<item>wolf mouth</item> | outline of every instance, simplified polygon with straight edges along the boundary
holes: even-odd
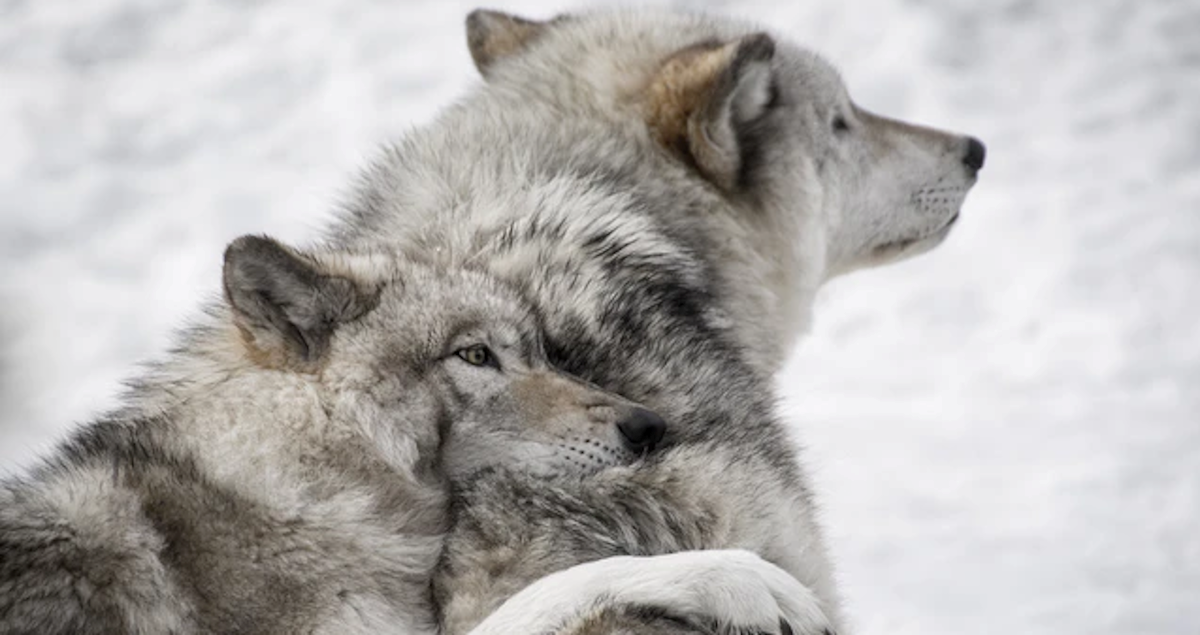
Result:
[[[935,232],[936,233],[946,230],[956,223],[960,216],[960,212],[956,211],[949,220],[946,221],[942,226],[942,227]]]
[[[960,212],[955,212],[948,220],[933,231],[927,232],[915,237],[900,239],[886,243],[875,248],[874,250],[876,254],[902,251],[916,244],[932,239],[936,239],[940,240],[944,238],[960,216]]]

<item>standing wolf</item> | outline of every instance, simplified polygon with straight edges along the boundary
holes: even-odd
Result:
[[[499,467],[538,478],[579,478],[597,470],[636,462],[663,435],[665,422],[651,412],[553,370],[544,357],[537,317],[511,288],[482,271],[432,268],[384,253],[299,253],[266,238],[244,237],[225,252],[225,300],[167,361],[136,385],[125,409],[80,430],[56,455],[23,479],[0,482],[0,634],[166,633],[438,633],[430,585],[445,530],[447,481]],[[726,605],[715,618],[732,627],[756,627],[805,618],[794,598],[805,590],[783,572],[749,553],[726,551],[671,560],[639,559],[637,567],[676,571],[671,588],[640,600],[673,606],[688,599],[702,607]],[[745,602],[730,606],[728,591],[700,580],[714,565],[740,575]],[[481,632],[527,631],[520,609],[516,620],[501,612]]]
[[[565,370],[655,409],[672,422],[660,452],[638,467],[607,469],[587,479],[540,479],[488,470],[464,481],[456,493],[454,525],[436,585],[448,633],[464,632],[511,594],[547,573],[612,556],[742,546],[781,566],[814,591],[817,607],[840,626],[834,582],[803,470],[774,408],[771,378],[808,322],[815,290],[833,276],[923,253],[946,237],[985,157],[979,140],[887,119],[855,106],[834,70],[817,56],[743,23],[691,15],[627,12],[569,16],[542,23],[480,10],[468,18],[468,45],[486,81],[482,88],[394,146],[365,175],[333,242],[345,246],[385,244],[439,263],[470,263],[518,285],[542,315],[551,361]],[[650,616],[600,603],[580,607],[569,627],[589,633],[645,625],[647,620],[691,624],[690,614]]]

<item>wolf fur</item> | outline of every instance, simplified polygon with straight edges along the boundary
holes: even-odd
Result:
[[[662,451],[636,467],[615,467],[582,479],[538,479],[494,469],[463,478],[455,490],[452,527],[436,583],[447,633],[463,633],[520,589],[549,573],[609,557],[737,547],[747,549],[782,567],[811,590],[815,609],[843,628],[834,580],[804,470],[775,410],[771,378],[808,324],[815,292],[826,280],[853,270],[900,260],[931,249],[947,236],[983,161],[983,145],[975,139],[885,118],[854,105],[834,69],[814,54],[747,23],[696,15],[635,11],[570,15],[543,22],[480,10],[468,17],[468,42],[486,83],[424,127],[396,143],[365,173],[331,242],[344,247],[384,245],[436,262],[481,267],[519,287],[539,312],[554,365],[656,410],[671,423]]]
[[[489,615],[471,635],[505,635],[512,633],[606,633],[651,632],[660,634],[693,632],[688,623],[677,619],[673,615],[709,616],[708,625],[721,632],[778,633],[786,623],[795,632],[818,632],[828,621],[819,611],[810,591],[785,572],[745,550],[704,550],[645,557],[617,556],[582,564],[551,574],[526,587]]]
[[[191,329],[180,348],[135,385],[123,409],[81,429],[50,458],[26,476],[0,483],[0,633],[437,633],[430,583],[447,525],[447,480],[499,467],[534,478],[570,479],[640,460],[666,424],[651,412],[555,370],[546,361],[537,317],[511,287],[485,272],[427,266],[380,251],[299,253],[263,237],[243,237],[225,252],[225,302],[213,308],[204,324]],[[749,561],[746,576],[772,575],[772,566]],[[779,585],[767,584],[756,600],[780,593]]]

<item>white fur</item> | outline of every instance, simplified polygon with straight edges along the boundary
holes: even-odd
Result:
[[[813,593],[780,568],[745,550],[707,550],[646,557],[621,556],[583,564],[546,576],[511,598],[472,631],[470,635],[505,635],[513,633],[548,633],[566,629],[592,611],[607,605],[630,605],[663,608],[690,616],[707,616],[724,628],[741,628],[762,633],[779,633],[781,619],[786,620],[797,634],[819,634],[830,625]]]

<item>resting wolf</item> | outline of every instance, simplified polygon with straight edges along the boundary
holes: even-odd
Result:
[[[835,70],[815,55],[744,23],[691,15],[627,12],[566,16],[543,23],[480,10],[468,17],[468,43],[486,84],[396,144],[368,171],[331,240],[341,246],[386,245],[434,262],[478,266],[518,285],[542,315],[550,361],[565,370],[660,412],[672,424],[658,452],[643,465],[611,468],[584,479],[543,479],[491,470],[465,479],[455,492],[454,523],[436,585],[448,634],[464,632],[517,590],[548,573],[608,557],[734,547],[748,548],[791,573],[814,593],[814,608],[842,627],[837,596],[808,485],[794,447],[774,409],[771,378],[808,322],[814,293],[830,277],[922,253],[946,238],[985,158],[979,140],[883,118],[853,104]],[[564,629],[639,628],[649,619],[706,628],[687,611],[650,618],[602,603],[580,606]]]
[[[577,478],[600,469],[638,461],[662,436],[666,423],[652,412],[553,370],[544,357],[537,317],[512,289],[483,272],[431,268],[383,253],[299,253],[266,238],[244,237],[225,252],[225,300],[170,358],[137,384],[123,410],[81,429],[51,458],[22,479],[0,483],[0,633],[437,633],[430,583],[446,525],[447,480],[499,466],[542,478]],[[672,561],[638,561],[643,568],[673,568],[677,578],[669,591],[642,604],[691,602],[720,609],[723,625],[749,627],[804,619],[792,597],[805,590],[780,570],[746,552],[715,552]],[[729,590],[700,580],[714,566],[739,574],[745,605],[729,606]],[[518,610],[518,621],[501,612],[481,632],[531,631],[520,622],[533,612]]]

